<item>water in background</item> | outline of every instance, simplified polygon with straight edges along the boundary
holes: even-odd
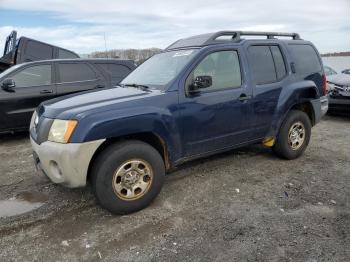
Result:
[[[340,56],[338,57],[322,57],[323,63],[325,65],[329,66],[335,70],[339,73],[343,70],[346,69],[350,69],[350,56]]]

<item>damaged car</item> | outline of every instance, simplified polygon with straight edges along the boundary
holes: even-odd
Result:
[[[339,74],[335,77],[331,78],[327,78],[327,84],[329,104],[329,110],[327,110],[331,113],[343,113],[350,112],[350,75],[346,74]]]

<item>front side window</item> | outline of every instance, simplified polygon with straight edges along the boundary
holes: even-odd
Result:
[[[186,50],[181,50],[165,52],[155,55],[143,63],[139,66],[124,79],[120,84],[136,84],[145,85],[156,88],[162,89],[176,77],[189,61],[191,61],[194,56],[198,51],[197,49],[190,49]]]
[[[204,90],[206,91],[217,90],[229,88],[235,88],[240,87],[242,83],[240,65],[238,56],[237,51],[220,51],[218,52],[212,53],[203,59],[200,63],[194,70],[190,78],[192,80],[199,76],[211,76],[212,80],[212,85]]]
[[[51,65],[38,65],[36,66],[28,67],[15,74],[11,77],[14,80],[16,87],[24,87],[37,86],[50,85],[51,83]]]

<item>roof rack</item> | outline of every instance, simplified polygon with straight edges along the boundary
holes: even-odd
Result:
[[[275,39],[275,37],[290,37],[294,40],[301,40],[299,34],[295,33],[270,32],[244,31],[218,31],[220,32],[199,35],[190,37],[189,38],[181,39],[175,42],[166,48],[166,50],[179,48],[184,47],[206,46],[207,45],[222,43],[227,43],[228,40],[234,42],[238,42],[242,40],[241,36],[266,36],[267,39]],[[224,36],[231,36],[230,39],[217,39]]]

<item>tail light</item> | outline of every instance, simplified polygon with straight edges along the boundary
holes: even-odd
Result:
[[[323,74],[323,95],[326,96],[327,92],[326,88],[327,90],[327,83],[326,76],[327,75]]]

